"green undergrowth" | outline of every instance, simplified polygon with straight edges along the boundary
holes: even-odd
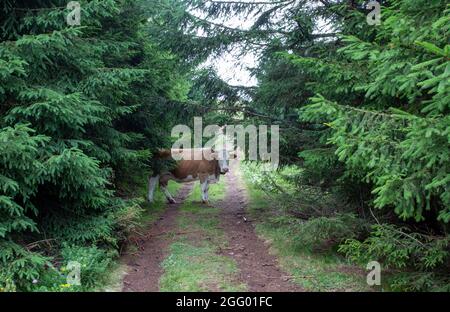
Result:
[[[249,198],[248,211],[251,217],[257,221],[256,230],[259,235],[271,243],[271,250],[278,258],[283,269],[293,277],[293,281],[308,291],[367,291],[371,290],[366,283],[366,277],[360,269],[351,265],[333,249],[317,252],[314,247],[302,241],[300,236],[302,226],[298,219],[283,212],[274,202],[270,195],[252,182],[252,173],[256,172],[253,165],[241,163],[241,167]],[[287,168],[280,174],[289,175],[289,171],[294,169]],[[289,185],[283,185],[287,190]],[[304,223],[305,228],[308,223]]]

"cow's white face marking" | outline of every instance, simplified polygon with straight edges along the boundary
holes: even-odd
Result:
[[[220,168],[220,173],[223,174],[227,173],[229,170],[229,152],[225,149],[217,151],[219,168]]]

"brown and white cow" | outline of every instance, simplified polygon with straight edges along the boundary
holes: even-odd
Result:
[[[229,157],[236,157],[233,152],[231,153],[226,150],[215,151],[211,148],[205,149],[197,149],[182,149],[160,150],[157,156],[162,159],[169,159],[175,156],[178,160],[176,166],[171,170],[166,172],[162,172],[158,175],[149,177],[149,181],[148,198],[149,202],[153,202],[155,189],[158,182],[161,190],[165,195],[169,203],[177,203],[168,191],[167,186],[170,179],[180,183],[200,180],[202,201],[208,204],[208,194],[209,184],[218,182],[221,174],[226,174],[229,170]]]

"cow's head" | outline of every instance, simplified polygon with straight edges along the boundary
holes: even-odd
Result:
[[[233,150],[231,152],[226,149],[222,149],[214,152],[215,155],[219,165],[221,175],[222,174],[226,174],[229,170],[229,160],[235,158],[236,158],[236,154]]]

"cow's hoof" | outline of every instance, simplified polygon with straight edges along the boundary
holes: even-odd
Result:
[[[174,199],[170,199],[168,200],[169,204],[176,204],[177,203]]]
[[[203,200],[202,203],[207,206],[211,206],[210,202],[206,200]]]

